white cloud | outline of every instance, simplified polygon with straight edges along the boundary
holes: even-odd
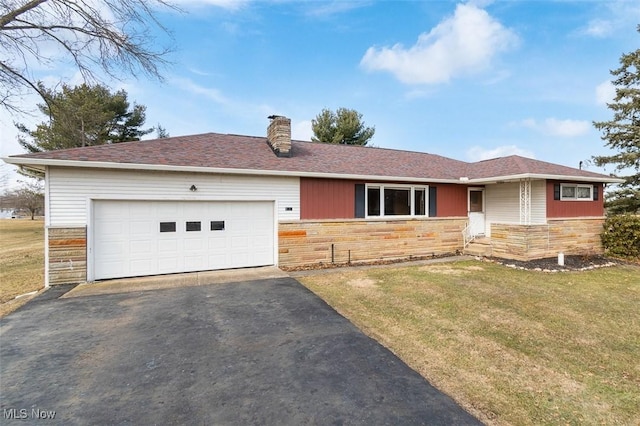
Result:
[[[505,145],[492,148],[490,149],[478,146],[474,146],[467,150],[467,158],[471,161],[479,161],[513,155],[517,155],[530,158],[535,158],[534,152],[520,148],[515,145]]]
[[[514,124],[524,127],[529,128],[549,136],[566,137],[575,137],[587,134],[591,127],[590,121],[580,120],[574,120],[568,119],[562,120],[554,118],[548,118],[543,121],[539,121],[529,118]]]
[[[311,7],[307,12],[307,16],[322,17],[328,17],[339,14],[352,11],[354,9],[360,8],[368,5],[368,2],[360,1],[356,2],[339,0],[339,1],[333,0],[335,1],[323,2],[310,2]]]
[[[408,84],[432,84],[446,82],[458,75],[475,73],[489,67],[493,58],[498,52],[505,51],[516,45],[518,41],[517,35],[511,30],[505,27],[485,11],[472,4],[458,4],[453,16],[445,19],[429,32],[420,35],[415,45],[406,48],[399,44],[390,47],[369,47],[361,61],[361,66],[370,71],[389,71],[401,81]]]
[[[213,88],[209,88],[201,86],[188,79],[182,78],[176,78],[171,81],[180,89],[187,91],[195,94],[204,96],[210,99],[219,104],[223,105],[227,105],[231,102],[217,89]]]
[[[595,90],[596,94],[596,100],[597,104],[601,105],[605,105],[612,102],[616,94],[615,88],[611,81],[607,80],[598,85]]]
[[[582,32],[587,35],[594,36],[592,37],[602,38],[612,34],[614,27],[613,23],[611,21],[599,19],[594,19],[589,22]]]
[[[602,38],[620,35],[627,37],[630,31],[634,31],[640,18],[640,5],[637,1],[617,0],[610,0],[605,2],[596,2],[598,7],[594,9],[596,15],[584,25],[578,28],[575,32],[578,35],[598,38]]]
[[[310,120],[305,120],[298,122],[294,122],[291,129],[292,133],[292,139],[297,140],[306,141],[310,141],[313,134],[312,128],[312,124]]]

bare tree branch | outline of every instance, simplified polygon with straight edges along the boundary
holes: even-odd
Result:
[[[164,0],[0,0],[0,106],[12,111],[24,112],[20,99],[27,93],[34,92],[42,97],[43,93],[38,90],[38,80],[32,75],[35,64],[50,66],[71,61],[87,83],[101,82],[101,76],[119,79],[128,75],[136,76],[140,73],[162,80],[161,68],[168,64],[167,58],[170,48],[155,48],[152,33],[153,26],[168,34],[168,30],[161,24],[155,14],[158,7],[178,11],[180,10]]]

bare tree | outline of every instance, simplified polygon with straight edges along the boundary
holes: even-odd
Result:
[[[3,210],[26,210],[30,215],[32,220],[34,220],[36,214],[41,213],[44,207],[44,196],[42,182],[40,181],[34,181],[32,182],[23,182],[23,186],[7,193],[0,197],[0,205]]]
[[[29,92],[36,92],[47,102],[32,71],[33,64],[48,65],[72,62],[88,83],[100,82],[99,74],[115,78],[143,73],[162,80],[160,68],[167,64],[167,48],[155,49],[151,32],[152,27],[157,27],[168,33],[156,17],[154,8],[161,7],[179,10],[165,0],[0,0],[0,106],[12,111],[24,112],[19,102],[22,95]]]

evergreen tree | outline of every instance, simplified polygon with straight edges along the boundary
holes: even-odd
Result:
[[[593,156],[594,163],[599,166],[615,163],[617,171],[628,175],[619,176],[626,181],[619,185],[617,189],[607,194],[607,206],[610,212],[615,214],[628,212],[635,213],[640,211],[640,48],[630,53],[622,55],[620,59],[621,67],[610,72],[614,77],[613,83],[615,87],[616,95],[612,103],[608,103],[608,108],[613,111],[613,119],[609,121],[593,122],[594,126],[603,132],[601,138],[606,141],[605,145],[618,153],[606,156]],[[640,24],[637,29],[640,33]]]
[[[20,132],[18,142],[29,152],[37,152],[139,140],[143,136],[155,129],[141,129],[146,119],[144,106],[135,104],[131,108],[124,89],[113,93],[102,85],[91,86],[84,84],[74,87],[63,85],[61,91],[56,91],[46,88],[40,83],[41,92],[45,94],[45,103],[38,105],[39,110],[45,115],[49,117],[48,121],[38,124],[34,130],[29,130],[22,124],[16,125]]]
[[[333,144],[337,144],[360,145],[365,146],[373,136],[375,132],[375,127],[365,127],[364,123],[362,120],[362,114],[352,109],[340,108],[335,112],[325,108],[312,121],[312,128],[314,135],[311,141]]]

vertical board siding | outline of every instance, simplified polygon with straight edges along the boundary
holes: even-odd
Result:
[[[348,219],[355,218],[355,185],[364,183],[359,181],[336,179],[300,178],[300,198],[301,210],[300,219],[304,220],[319,219]],[[467,215],[467,187],[453,184],[423,184],[437,188],[437,217],[463,217]],[[378,181],[369,183],[384,183]]]
[[[437,184],[432,186],[437,187],[437,217],[467,217],[467,186],[463,185],[449,184]]]
[[[604,216],[604,198],[602,192],[602,184],[594,184],[594,190],[598,189],[598,199],[594,201],[563,201],[554,199],[554,184],[569,183],[576,183],[565,181],[547,181],[546,193],[547,199],[547,217],[552,218],[592,217],[600,217]],[[582,184],[585,182],[576,182]]]
[[[121,199],[199,201],[232,200],[276,200],[278,204],[278,220],[298,220],[300,216],[299,192],[300,186],[298,177],[277,177],[171,172],[104,170],[73,168],[50,168],[47,176],[49,189],[49,224],[53,226],[72,225],[86,225],[88,221],[88,213],[89,199]],[[188,190],[193,185],[197,186],[197,191]]]
[[[300,219],[347,219],[355,217],[355,185],[362,182],[349,180],[335,179],[305,178],[300,178]]]

